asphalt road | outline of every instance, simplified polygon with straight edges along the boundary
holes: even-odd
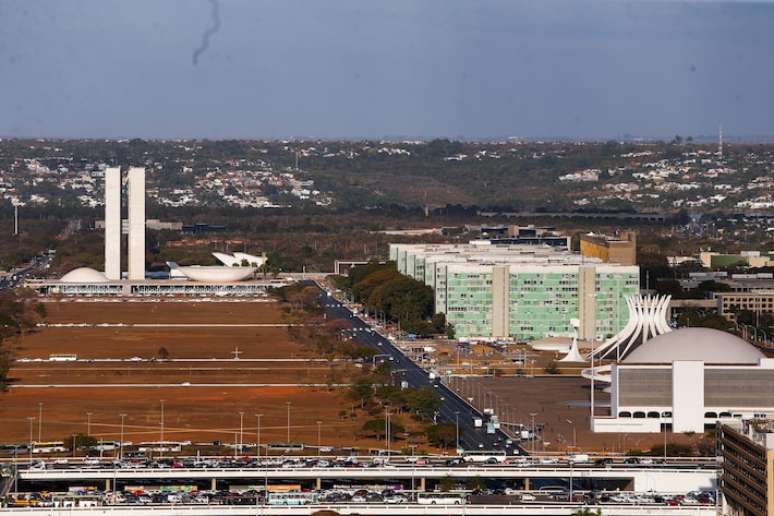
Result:
[[[20,284],[31,274],[37,270],[47,267],[50,261],[50,257],[40,254],[35,257],[26,265],[13,271],[13,273],[2,277],[0,277],[0,290],[2,290],[14,288]]]
[[[431,380],[428,373],[408,358],[387,339],[371,329],[369,325],[333,297],[328,295],[324,290],[320,288],[323,307],[328,318],[336,318],[345,320],[352,324],[352,337],[359,342],[376,350],[380,354],[388,355],[397,381],[407,381],[408,385],[415,388],[429,385],[436,389],[442,400],[442,404],[437,417],[438,421],[442,421],[456,424],[458,415],[460,446],[466,450],[487,450],[504,449],[510,453],[524,453],[516,444],[507,445],[508,437],[498,429],[492,434],[486,433],[485,425],[479,429],[475,427],[474,418],[483,418],[482,414],[461,399],[453,392],[437,380]]]

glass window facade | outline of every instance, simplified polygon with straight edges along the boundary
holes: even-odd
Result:
[[[565,273],[538,273],[530,272],[509,274],[509,335],[519,340],[530,340],[542,338],[546,336],[572,336],[574,332],[569,320],[578,317],[577,272]]]
[[[491,273],[452,273],[448,275],[446,289],[446,320],[453,325],[458,336],[478,336],[491,334],[492,328],[492,286]]]

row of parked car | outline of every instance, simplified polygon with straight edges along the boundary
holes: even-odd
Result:
[[[42,460],[19,464],[20,469],[42,470],[47,469],[159,469],[175,468],[179,469],[284,468],[356,468],[379,467],[451,467],[477,465],[525,467],[545,466],[568,467],[572,464],[576,467],[649,466],[659,466],[667,464],[671,467],[716,467],[712,461],[703,461],[689,460],[679,461],[653,457],[627,457],[617,458],[605,457],[593,459],[586,455],[568,457],[542,456],[488,457],[481,460],[462,457],[388,457],[383,456],[367,457],[303,457],[282,456],[260,458],[252,457],[212,457],[158,458],[152,459],[145,457],[126,458],[121,460],[92,458],[82,459],[57,458],[46,461]]]
[[[17,494],[6,499],[4,505],[14,507],[91,507],[107,505],[266,505],[353,504],[390,504],[449,505],[472,504],[503,505],[538,503],[572,503],[592,505],[630,505],[685,506],[716,505],[715,493],[710,491],[699,491],[682,494],[672,494],[592,491],[569,493],[564,489],[556,488],[534,491],[526,491],[511,489],[477,489],[470,491],[440,492],[416,492],[397,489],[345,489],[339,488],[319,491],[286,490],[266,493],[262,490],[249,489],[238,491],[202,491],[192,490],[172,492],[162,491],[129,490],[117,492],[102,492],[91,490],[83,492],[55,493],[38,492]]]

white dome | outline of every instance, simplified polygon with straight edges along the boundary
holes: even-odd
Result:
[[[634,364],[665,363],[681,360],[703,361],[708,364],[758,364],[760,359],[766,357],[759,350],[741,338],[726,332],[708,328],[693,327],[684,328],[666,333],[650,339],[635,349],[622,362]]]
[[[255,269],[251,267],[210,266],[185,266],[177,269],[190,279],[195,281],[212,282],[228,282],[239,281],[249,278]]]
[[[108,281],[104,273],[88,267],[80,267],[70,271],[61,277],[60,281],[68,283],[95,283],[106,282]]]

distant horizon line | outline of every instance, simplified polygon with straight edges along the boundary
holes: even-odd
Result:
[[[677,133],[671,136],[635,136],[631,135],[604,137],[535,136],[490,136],[486,137],[460,136],[426,136],[396,135],[376,137],[363,137],[343,136],[339,137],[297,136],[258,137],[246,136],[226,136],[220,137],[198,136],[154,137],[130,136],[32,136],[0,135],[0,140],[87,141],[105,141],[120,142],[137,140],[164,142],[169,141],[262,141],[267,142],[290,141],[319,141],[342,142],[388,141],[397,143],[406,142],[430,142],[436,140],[444,140],[473,143],[498,143],[510,141],[521,141],[533,143],[571,143],[575,142],[594,143],[605,143],[611,141],[636,144],[647,144],[668,143],[678,136],[682,137],[684,143],[708,144],[718,142],[718,135],[681,135]],[[774,134],[731,135],[723,133],[723,143],[753,144],[774,143]],[[692,138],[692,142],[686,142],[685,138]]]

